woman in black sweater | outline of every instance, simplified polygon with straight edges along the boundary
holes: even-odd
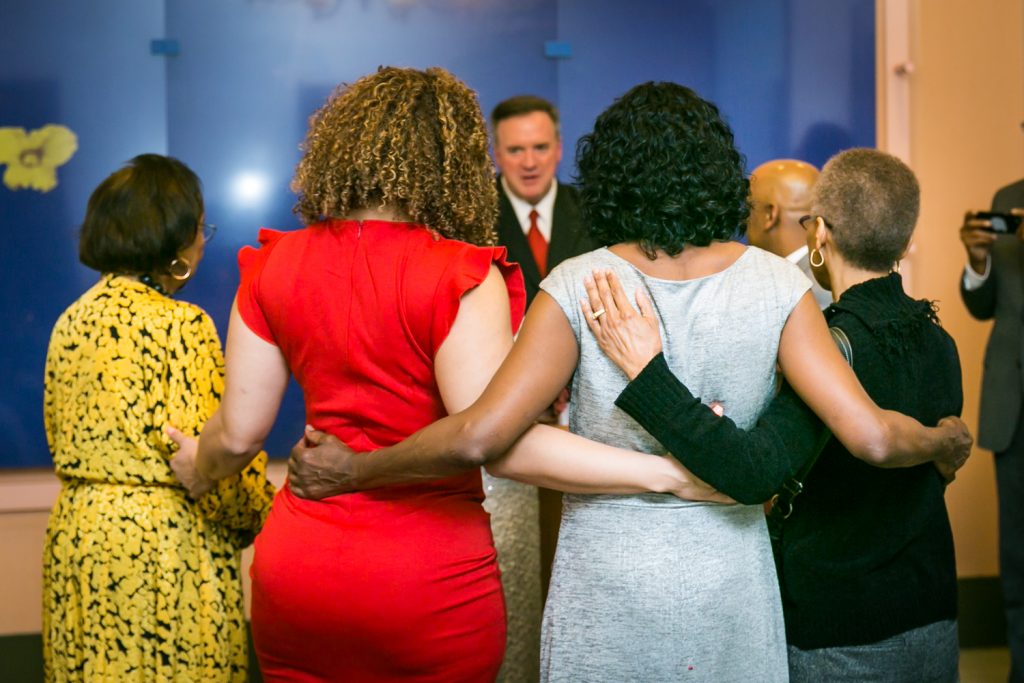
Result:
[[[661,355],[657,320],[642,301],[638,316],[611,274],[598,274],[587,285],[593,310],[606,309],[598,319],[586,316],[602,348],[632,379],[616,402],[698,476],[722,492],[744,503],[765,500],[818,452],[822,438],[828,438],[795,501],[777,548],[792,681],[956,681],[958,667],[956,574],[952,535],[943,497],[946,480],[954,476],[950,466],[886,467],[887,463],[868,463],[850,454],[786,385],[753,430],[743,433],[728,419],[729,405],[716,407],[723,419],[697,399],[670,372]],[[816,277],[833,291],[835,302],[825,313],[830,325],[844,333],[852,350],[852,367],[867,392],[880,407],[906,413],[928,426],[962,410],[960,361],[952,338],[940,327],[931,302],[913,300],[904,293],[900,274],[891,271],[906,249],[918,214],[919,188],[912,172],[896,158],[875,150],[859,149],[840,153],[826,165],[815,188],[812,215],[803,218]]]

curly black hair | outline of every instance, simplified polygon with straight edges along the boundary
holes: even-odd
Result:
[[[688,88],[671,82],[648,82],[636,86],[619,98],[597,118],[592,132],[579,139],[576,157],[582,207],[590,235],[601,245],[635,241],[652,260],[659,250],[677,256],[687,245],[706,246],[715,240],[726,240],[743,233],[748,212],[748,181],[744,172],[744,160],[735,147],[733,134],[716,107]]]

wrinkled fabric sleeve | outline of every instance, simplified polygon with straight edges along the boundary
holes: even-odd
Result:
[[[216,410],[222,397],[224,382],[224,359],[218,334],[212,320],[200,309],[189,305],[187,315],[181,324],[183,355],[170,358],[169,376],[173,382],[167,397],[174,404],[168,406],[169,422],[189,436],[198,436],[203,426]],[[274,487],[266,478],[266,453],[260,453],[242,472],[219,481],[214,489],[194,503],[199,514],[209,521],[229,531],[240,548],[250,544],[266,519],[274,493]],[[164,439],[170,438],[158,430]],[[167,442],[168,453],[173,449]]]
[[[524,281],[519,265],[509,261],[505,247],[488,247],[482,248],[469,245],[453,257],[439,282],[434,299],[434,308],[431,322],[430,337],[431,342],[430,355],[434,357],[448,335],[458,314],[462,296],[482,283],[487,276],[492,264],[496,266],[503,277],[509,298],[511,332],[517,333],[524,317],[526,300]]]
[[[49,340],[45,362],[44,379],[44,405],[43,416],[45,433],[49,449],[53,454],[56,444],[57,414],[57,394],[59,390],[58,384],[61,373],[61,359],[60,346],[66,315],[66,313],[61,315],[54,327]]]
[[[201,498],[197,504],[204,517],[210,521],[231,531],[237,546],[243,548],[251,544],[261,529],[269,513],[275,490],[266,477],[267,454],[262,451],[239,473],[218,481],[216,487]]]
[[[962,299],[971,316],[979,320],[989,320],[994,317],[996,308],[997,296],[996,278],[991,274],[991,264],[987,272],[988,277],[972,288],[967,286],[966,276],[961,278],[960,291]],[[970,270],[970,266],[966,266],[965,273]]]
[[[616,405],[632,417],[674,456],[702,480],[741,503],[754,504],[768,500],[788,478],[796,474],[805,463],[815,457],[825,426],[786,383],[750,431],[741,430],[729,417],[719,417],[690,392],[671,371],[663,355],[659,353],[616,399]]]

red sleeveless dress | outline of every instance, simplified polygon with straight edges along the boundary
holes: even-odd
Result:
[[[493,681],[501,664],[505,643],[504,601],[478,469],[456,477],[344,495],[314,502],[298,499],[284,486],[256,543],[252,575],[252,628],[263,677],[268,681],[402,681],[447,683]],[[518,329],[526,303],[519,267],[506,261],[504,248],[484,248],[438,237],[421,225],[374,221],[329,221],[289,233],[260,231],[260,249],[243,248],[239,255],[242,276],[236,304],[243,320],[254,333],[279,347],[304,394],[308,424],[335,435],[357,451],[369,451],[398,442],[446,414],[434,377],[433,359],[455,320],[461,295],[481,283],[494,263],[503,273],[511,301],[511,328]]]

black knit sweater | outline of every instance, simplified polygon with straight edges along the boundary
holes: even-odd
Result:
[[[943,497],[944,484],[932,464],[900,469],[875,468],[852,456],[834,437],[826,443],[785,526],[780,548],[781,584],[788,643],[806,649],[871,643],[926,624],[956,617],[956,577],[952,536]],[[744,432],[726,418],[718,418],[679,382],[659,355],[619,396],[617,403],[698,476],[743,503],[763,501],[812,456],[823,426],[791,389],[785,386],[752,430]],[[853,349],[853,368],[867,392],[880,407],[900,411],[930,426],[946,415],[959,415],[963,404],[959,359],[954,342],[938,325],[931,304],[906,297],[898,273],[853,286],[825,312],[830,324],[845,331]]]

